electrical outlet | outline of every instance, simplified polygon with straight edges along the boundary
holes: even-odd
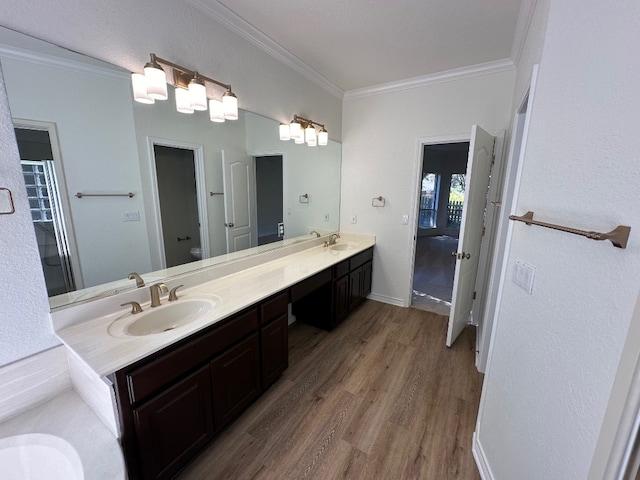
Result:
[[[352,215],[351,220],[351,224],[357,224],[357,215]]]
[[[284,223],[278,223],[277,226],[278,237],[281,238],[284,236]]]
[[[133,211],[131,212],[127,212],[123,213],[123,221],[125,222],[129,222],[140,221],[140,212],[138,211]]]

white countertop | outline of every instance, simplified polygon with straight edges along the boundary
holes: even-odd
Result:
[[[100,376],[108,375],[231,315],[301,281],[327,268],[371,247],[375,244],[375,237],[366,235],[344,235],[337,243],[348,243],[354,247],[344,252],[321,246],[317,246],[270,261],[178,292],[179,299],[198,298],[213,294],[221,299],[213,313],[186,325],[169,331],[145,336],[124,338],[111,336],[108,332],[108,326],[127,312],[121,308],[116,312],[62,329],[56,332],[62,342],[82,359]],[[143,309],[149,308],[149,302],[142,305]],[[166,294],[161,297],[166,303]]]

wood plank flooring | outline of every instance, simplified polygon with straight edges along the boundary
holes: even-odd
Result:
[[[465,330],[451,350],[445,347],[446,317],[414,309],[405,309],[368,300],[341,325],[329,333],[307,325],[295,324],[290,328],[290,365],[283,377],[206,449],[178,478],[182,480],[253,479],[270,480],[399,479],[476,480],[480,478],[471,453],[471,442],[478,408],[482,377],[474,367],[474,332]]]

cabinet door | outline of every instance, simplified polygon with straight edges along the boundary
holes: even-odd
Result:
[[[273,321],[261,329],[261,347],[262,369],[262,389],[264,390],[276,381],[288,366],[288,316],[284,315]]]
[[[350,310],[356,307],[362,300],[362,277],[363,271],[362,267],[358,267],[349,274],[349,280],[350,284],[349,288],[350,292],[349,308]]]
[[[372,262],[368,262],[362,266],[363,270],[362,281],[362,295],[363,299],[371,293],[372,281]]]
[[[211,369],[215,428],[221,429],[255,399],[260,394],[260,364],[258,338],[257,334],[253,334],[211,362]]]
[[[333,324],[336,325],[346,318],[349,312],[349,308],[350,292],[349,288],[350,282],[350,275],[345,275],[334,282],[334,315]]]
[[[197,371],[156,397],[134,410],[135,430],[138,442],[140,476],[144,479],[161,479],[170,478],[201,448],[214,436],[212,412],[211,387],[209,369],[207,365]]]

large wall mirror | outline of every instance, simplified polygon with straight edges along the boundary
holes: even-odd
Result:
[[[173,99],[144,106],[132,100],[128,71],[0,27],[0,56],[25,179],[52,309],[135,287],[133,280],[126,279],[130,272],[136,272],[149,282],[289,244],[316,238],[312,231],[326,233],[339,229],[341,145],[331,140],[327,146],[314,148],[278,140],[278,122],[243,110],[238,120],[218,125],[209,121],[208,112],[177,113]]]

